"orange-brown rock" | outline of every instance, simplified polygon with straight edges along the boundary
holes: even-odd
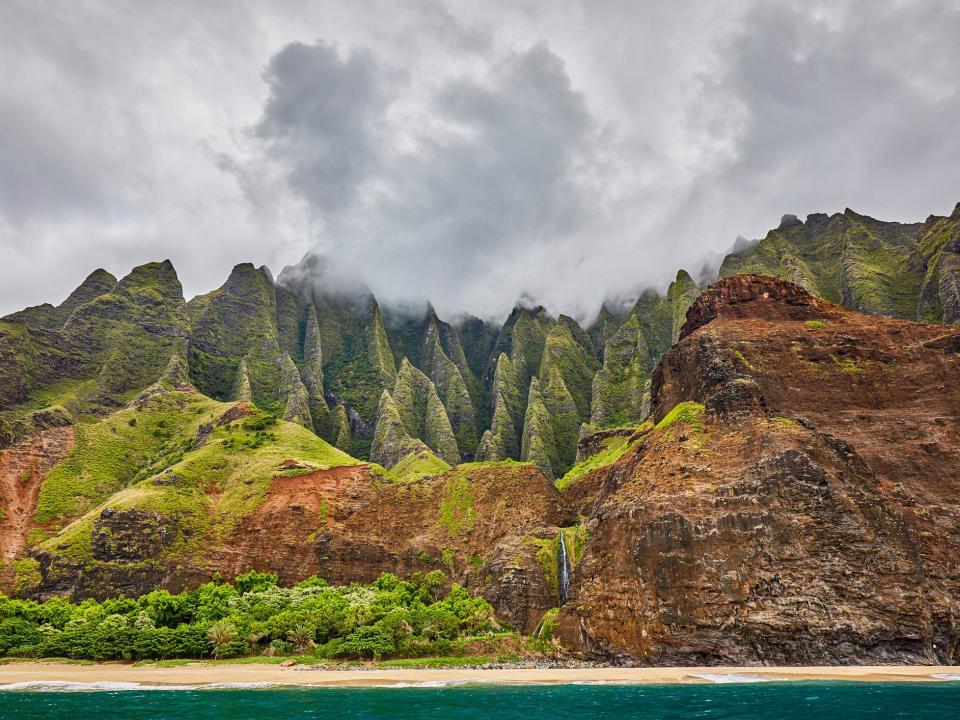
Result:
[[[955,329],[866,316],[814,299],[795,286],[769,278],[734,277],[714,285],[690,308],[680,341],[664,356],[653,378],[653,419],[663,423],[607,471],[588,524],[589,540],[583,558],[573,572],[569,598],[560,615],[563,639],[588,654],[648,663],[709,664],[719,663],[960,662],[960,359]],[[671,422],[670,409],[683,402],[703,404],[686,406],[692,421]]]
[[[74,441],[74,429],[70,427],[54,427],[37,432],[6,449],[0,450],[0,508],[3,512],[0,516],[0,566],[4,566],[23,552],[27,533],[33,528],[32,519],[42,481],[48,471],[65,457]],[[0,591],[11,589],[13,581],[12,572],[6,567],[0,567]]]
[[[483,593],[503,617],[522,629],[532,630],[545,610],[555,605],[554,590],[548,585],[527,538],[540,535],[555,538],[558,526],[572,522],[558,492],[534,465],[518,464],[510,466],[467,465],[436,477],[403,484],[388,483],[366,466],[336,468],[295,477],[275,478],[265,503],[237,528],[231,539],[209,557],[210,565],[231,576],[251,567],[279,573],[282,580],[289,582],[314,574],[341,582],[370,581],[387,570],[403,576],[442,568],[453,580]]]
[[[162,555],[177,536],[176,528],[164,524],[158,514],[134,509],[101,511],[92,535],[93,563],[39,553],[41,572],[56,579],[45,583],[40,594],[106,598],[122,593],[133,597],[158,587],[179,590],[195,586],[219,571],[227,580],[250,569],[277,573],[282,583],[292,584],[314,574],[337,583],[370,582],[385,571],[403,576],[440,569],[451,579],[485,595],[501,617],[519,630],[533,631],[545,611],[557,604],[557,592],[536,556],[538,538],[556,539],[559,527],[576,522],[560,494],[532,463],[463,465],[447,473],[402,484],[389,481],[366,465],[348,466],[274,478],[261,505],[238,522],[231,532],[199,553]],[[296,468],[287,460],[279,468],[286,472]],[[56,573],[45,572],[50,563],[56,563]]]

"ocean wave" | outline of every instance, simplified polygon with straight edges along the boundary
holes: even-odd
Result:
[[[33,681],[24,681],[6,684],[0,684],[0,692],[9,691],[53,692],[82,692],[153,691],[157,690],[170,691],[185,691],[262,688],[273,687],[273,683],[259,682],[234,682],[181,685],[153,685],[134,682],[110,681],[81,682],[50,680],[37,680]]]
[[[465,678],[467,679],[445,680],[431,680],[416,682],[389,682],[366,685],[364,687],[389,688],[441,688],[483,684],[489,684],[491,680],[480,678]]]
[[[934,673],[929,676],[937,679],[952,681],[960,681],[960,673]]]
[[[761,675],[742,673],[692,673],[688,676],[714,683],[721,684],[750,683],[769,682],[778,679]]]
[[[634,680],[614,680],[599,679],[595,680],[579,680],[564,684],[577,685],[585,685],[589,686],[596,685],[632,685],[639,684]]]

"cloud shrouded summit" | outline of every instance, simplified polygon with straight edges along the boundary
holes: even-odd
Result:
[[[523,293],[557,311],[589,316],[605,296],[628,295],[645,284],[661,285],[682,265],[692,270],[732,245],[736,236],[759,237],[785,213],[833,212],[847,207],[888,220],[918,220],[935,207],[946,214],[960,198],[960,80],[960,3],[950,0],[910,3],[692,2],[679,11],[673,3],[443,3],[426,0],[415,3],[253,3],[241,8],[182,2],[143,6],[5,3],[0,8],[0,62],[12,71],[0,92],[0,313],[46,300],[58,301],[96,265],[120,274],[141,261],[171,257],[189,294],[217,287],[235,262],[265,263],[278,270],[310,250],[325,255],[332,273],[366,283],[387,302],[430,298],[441,312],[504,313]]]

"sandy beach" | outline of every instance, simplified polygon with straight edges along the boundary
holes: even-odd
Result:
[[[177,667],[162,667],[116,663],[77,665],[63,663],[26,662],[0,665],[0,686],[20,686],[24,683],[137,684],[144,686],[196,686],[230,684],[262,684],[286,686],[381,686],[442,685],[454,683],[481,682],[508,684],[621,683],[707,683],[821,679],[825,680],[941,682],[960,679],[960,668],[944,666],[758,667],[703,667],[536,669],[401,669],[333,670],[302,665],[283,667],[273,664],[220,664],[199,662]]]

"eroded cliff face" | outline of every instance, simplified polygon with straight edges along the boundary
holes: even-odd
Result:
[[[555,574],[538,551],[555,542],[561,527],[577,522],[561,495],[534,465],[525,463],[465,464],[444,474],[403,484],[389,481],[366,465],[344,466],[293,476],[278,475],[270,483],[263,502],[220,536],[207,538],[202,549],[194,547],[169,515],[138,509],[118,510],[106,507],[99,511],[91,533],[91,558],[74,558],[66,553],[36,552],[41,580],[34,594],[106,598],[122,594],[134,597],[159,587],[174,591],[194,587],[218,572],[228,579],[250,569],[277,573],[282,583],[293,584],[313,574],[337,583],[370,582],[386,571],[403,576],[440,569],[452,580],[484,595],[495,607],[499,617],[518,630],[532,633],[545,611],[558,604]],[[297,469],[294,460],[277,467],[278,473]]]
[[[0,561],[9,562],[23,552],[27,533],[33,528],[33,516],[41,484],[49,469],[62,460],[74,442],[74,427],[52,427],[38,432],[13,445],[0,451],[0,517]]]
[[[742,275],[719,282],[691,307],[679,342],[664,356],[652,379],[654,429],[605,473],[588,524],[589,540],[560,616],[562,637],[586,654],[654,663],[958,662],[960,654],[960,484],[960,343],[954,329],[860,315],[814,298],[793,284],[762,277]]]

